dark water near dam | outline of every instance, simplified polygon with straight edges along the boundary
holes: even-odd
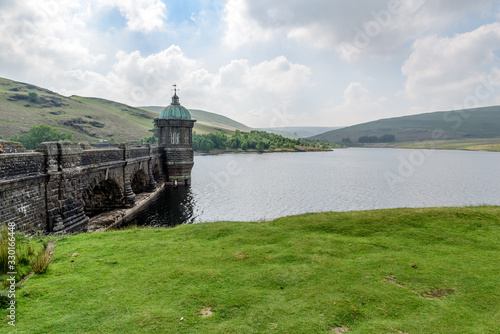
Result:
[[[311,212],[364,210],[388,208],[490,205],[500,205],[500,153],[464,151],[350,148],[326,152],[294,153],[238,154],[196,156],[191,186],[166,189],[150,208],[131,222],[138,225],[169,226],[185,223],[220,221],[248,221],[269,220],[284,216]]]

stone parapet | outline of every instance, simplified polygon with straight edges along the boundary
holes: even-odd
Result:
[[[0,144],[3,148],[4,153],[21,153],[26,152],[26,150],[23,146],[23,145],[18,142],[11,141],[7,140],[1,140],[0,138]]]
[[[83,166],[96,165],[108,162],[115,162],[123,159],[123,150],[116,148],[108,148],[104,149],[87,150],[83,151],[81,155],[81,162]]]
[[[45,172],[46,168],[45,156],[43,154],[36,152],[28,152],[24,153],[0,154],[0,180],[4,179],[13,178],[17,178],[22,176],[35,175],[40,174]]]

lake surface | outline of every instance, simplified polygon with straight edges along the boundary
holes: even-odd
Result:
[[[464,151],[350,148],[323,152],[209,155],[195,157],[191,186],[167,189],[150,208],[147,213],[138,216],[134,222],[139,225],[168,226],[184,223],[219,221],[248,221],[269,220],[283,216],[310,212],[362,210],[405,207],[463,206],[480,205],[500,205],[500,153]]]

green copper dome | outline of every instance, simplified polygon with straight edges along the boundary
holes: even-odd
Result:
[[[188,110],[179,103],[179,98],[175,93],[173,97],[172,98],[172,103],[163,110],[160,115],[160,119],[183,119],[190,120],[191,116]]]

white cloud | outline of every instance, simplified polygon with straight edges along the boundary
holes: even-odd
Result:
[[[406,48],[405,43],[429,31],[442,29],[466,14],[478,8],[489,8],[496,0],[461,1],[445,0],[440,1],[420,0],[405,1],[397,0],[363,0],[355,1],[345,0],[331,1],[315,0],[305,1],[276,0],[271,2],[264,0],[230,0],[226,7],[226,42],[235,47],[255,42],[274,42],[280,34],[298,42],[304,47],[336,50],[346,61],[370,56],[387,57],[397,55]]]
[[[251,18],[248,13],[248,3],[244,0],[228,0],[225,9],[225,15],[224,20],[227,26],[227,29],[224,38],[225,45],[235,48],[245,45],[264,41],[268,41],[273,37],[274,33],[267,29],[262,28],[257,21]]]
[[[344,92],[344,102],[345,106],[351,106],[359,104],[363,104],[372,103],[373,99],[372,94],[358,82],[352,82],[347,87]]]
[[[106,58],[102,53],[93,53],[84,41],[92,35],[86,30],[85,11],[78,3],[70,2],[64,2],[27,0],[22,2],[17,2],[10,7],[10,11],[2,11],[0,15],[0,60],[3,70],[9,73],[13,67],[19,73],[28,73],[32,76],[37,75],[50,77],[58,69],[93,66]]]
[[[16,71],[20,77],[37,75],[47,77],[52,77],[62,70],[70,71],[75,70],[85,71],[94,68],[106,59],[105,55],[109,46],[109,36],[98,31],[93,20],[95,15],[106,6],[116,6],[126,18],[128,29],[133,31],[150,32],[164,28],[165,6],[160,0],[134,1],[123,1],[109,0],[101,1],[93,0],[89,2],[75,1],[28,0],[6,3],[0,12],[0,61],[6,74]]]
[[[387,101],[387,97],[379,97],[372,93],[359,82],[351,82],[344,91],[342,104],[323,110],[321,114],[322,119],[329,120],[330,124],[347,125],[366,122],[366,121],[375,120],[384,116],[386,111],[384,107]],[[342,119],[342,123],[339,123],[338,119]]]
[[[247,60],[237,60],[219,70],[220,86],[230,87],[234,90],[246,91],[252,94],[260,92],[260,94],[277,94],[281,97],[288,97],[296,93],[298,89],[308,83],[311,72],[309,68],[303,65],[293,64],[285,56],[280,56],[271,60],[262,62],[254,66],[250,66]]]
[[[303,111],[298,107],[294,108],[298,91],[302,88],[310,85],[311,70],[307,66],[291,63],[284,55],[270,60],[251,66],[247,60],[234,60],[228,65],[222,67],[214,78],[215,84],[213,88],[215,92],[214,96],[218,96],[220,104],[213,106],[214,110],[223,109],[228,114],[254,126],[268,126],[272,123],[276,126],[284,126]],[[234,106],[228,109],[227,105]]]
[[[109,6],[118,8],[120,12],[127,20],[127,26],[129,30],[145,33],[150,33],[154,31],[160,31],[165,28],[166,10],[165,4],[160,0],[143,0],[139,1],[131,0],[101,0],[96,2],[99,7]]]
[[[180,47],[173,45],[163,51],[144,57],[137,51],[128,53],[121,51],[117,53],[115,63],[109,73],[105,75],[90,71],[71,71],[61,72],[58,78],[59,82],[68,82],[67,87],[76,87],[57,91],[67,95],[101,96],[133,105],[170,104],[171,85],[177,83],[181,90],[180,95],[184,104],[191,108],[200,108],[224,114],[250,124],[268,124],[276,115],[275,110],[282,110],[285,106],[292,105],[298,91],[310,83],[311,70],[306,66],[290,62],[286,57],[282,56],[253,65],[246,59],[234,60],[212,73],[205,69],[202,62],[185,56]]]
[[[72,87],[81,87],[76,89],[58,90],[64,94],[69,95],[73,94],[99,96],[134,105],[157,103],[168,101],[171,94],[170,89],[172,84],[185,82],[188,74],[196,71],[200,68],[201,62],[186,57],[178,46],[173,45],[163,51],[143,57],[139,51],[134,51],[129,53],[122,51],[117,52],[111,71],[105,75],[90,71],[62,71],[59,75],[59,81],[79,82]]]
[[[405,92],[408,97],[420,103],[426,103],[431,107],[437,109],[448,109],[464,104],[465,100],[472,96],[477,98],[480,106],[494,103],[496,97],[500,96],[500,89],[498,85],[499,59],[497,55],[500,50],[500,22],[482,26],[474,31],[457,35],[450,38],[433,35],[418,39],[413,45],[413,51],[401,70],[406,77]],[[487,85],[490,80],[491,84]]]

